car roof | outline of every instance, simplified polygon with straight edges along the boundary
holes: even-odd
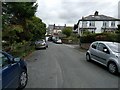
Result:
[[[120,43],[116,42],[104,41],[96,41],[92,43],[98,42],[97,43],[111,44],[113,43],[114,44],[120,44]]]

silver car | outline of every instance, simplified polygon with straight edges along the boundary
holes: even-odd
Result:
[[[86,60],[89,61],[93,60],[101,64],[106,66],[108,68],[109,72],[113,74],[120,73],[120,43],[113,42],[99,41],[95,41],[97,42],[93,42],[90,46],[89,49],[86,54]]]
[[[44,39],[40,40],[39,40],[35,42],[35,48],[38,49],[42,49],[42,48],[46,49],[48,46],[48,45]]]

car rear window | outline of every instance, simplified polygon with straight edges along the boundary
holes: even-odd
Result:
[[[93,43],[91,47],[95,49],[96,49],[97,45],[97,43]]]

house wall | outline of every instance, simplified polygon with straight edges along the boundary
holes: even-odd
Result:
[[[120,0],[118,3],[118,18],[120,19]],[[120,25],[120,20],[119,22]]]
[[[95,33],[101,33],[101,28],[103,25],[103,21],[95,21],[95,26],[96,28]]]
[[[95,33],[101,33],[105,30],[101,30],[102,26],[103,27],[105,28],[103,25],[103,21],[95,21],[95,26],[89,26],[90,21],[87,21],[82,23],[82,21],[80,21],[79,26],[79,28],[82,28],[82,27],[84,28],[88,28],[92,27],[90,28],[96,27]],[[113,21],[105,21],[106,23],[106,28],[111,28],[117,28],[117,26],[119,22],[117,21],[115,21],[115,25],[116,26],[112,27],[111,24]],[[89,32],[90,30],[90,32],[94,30],[92,29],[88,29]],[[80,29],[79,29],[78,34],[80,34]]]

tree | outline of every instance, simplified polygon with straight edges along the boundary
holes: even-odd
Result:
[[[33,40],[44,37],[46,32],[46,24],[42,22],[43,21],[39,18],[35,16],[35,14],[37,7],[37,3],[33,2],[13,2],[15,3],[8,2],[4,2],[3,5],[2,9],[3,11],[2,15],[3,23],[3,39],[7,40],[7,39],[12,43],[14,42],[12,41],[22,42],[24,40],[28,41]]]
[[[34,16],[37,8],[37,3],[33,2],[13,2],[15,3],[9,2],[3,2],[2,5],[3,6],[2,9],[2,21],[3,35],[4,33],[3,38],[9,37],[5,34],[7,33],[10,37],[11,34],[11,37],[14,36],[18,36],[19,38],[19,40],[17,38],[17,41],[28,40],[31,40],[29,39],[33,36],[32,35],[26,27],[26,20],[29,19]],[[8,38],[13,41],[15,40],[16,42],[16,38],[15,37],[11,38]],[[10,28],[12,27],[14,26],[14,28]],[[21,30],[23,31],[18,31]],[[13,32],[15,33],[10,33]]]
[[[62,30],[63,35],[64,33],[68,38],[72,33],[72,29],[68,27],[66,27],[66,28]]]
[[[37,7],[37,3],[33,2],[13,2],[15,3],[9,2],[5,2],[2,4],[3,8],[2,7],[3,13],[1,14],[5,15],[9,15],[10,21],[11,23],[16,24],[22,24],[20,25],[25,26],[25,20],[32,17],[33,15],[34,17]]]
[[[27,25],[26,23],[27,26],[26,27],[33,35],[33,40],[43,38],[45,36],[46,30],[46,24],[42,22],[43,21],[39,18],[34,16],[35,17],[33,17],[29,20],[27,20]]]

